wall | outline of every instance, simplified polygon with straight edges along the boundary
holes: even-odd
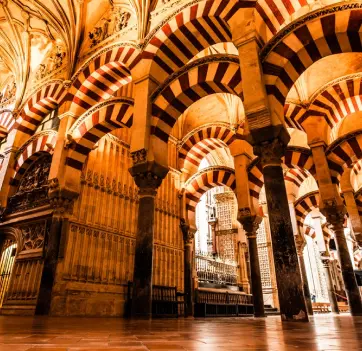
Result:
[[[73,215],[69,219],[69,224],[65,241],[63,257],[58,263],[56,281],[53,292],[51,314],[58,315],[120,316],[124,314],[128,288],[128,282],[133,280],[133,272],[138,212],[138,203],[137,188],[128,170],[131,165],[129,148],[130,134],[128,130],[120,129],[102,138],[89,156],[82,175],[81,193],[74,205]],[[156,198],[154,268],[154,285],[177,286],[178,290],[183,291],[183,239],[179,228],[181,204],[175,184],[179,184],[179,175],[177,171],[171,170],[160,187]],[[176,145],[170,142],[169,153],[170,167],[176,167]]]

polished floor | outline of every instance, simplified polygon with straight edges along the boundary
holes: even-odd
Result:
[[[272,351],[295,350],[309,351],[314,350],[362,350],[362,317],[353,318],[346,314],[341,316],[325,315],[317,315],[311,319],[311,323],[281,323],[279,316],[271,316],[264,319],[243,318],[156,320],[150,321],[129,321],[121,319],[75,318],[25,317],[10,317],[0,316],[0,351],[23,351],[27,350],[38,351],[82,351],[89,350],[93,351],[140,350],[177,350],[208,351],[221,350],[225,351],[254,350]]]

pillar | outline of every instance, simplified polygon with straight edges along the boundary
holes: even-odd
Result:
[[[304,298],[302,281],[294,237],[283,173],[281,165],[281,158],[283,155],[286,143],[278,138],[258,144],[254,146],[254,152],[259,158],[261,163],[264,181],[270,225],[275,265],[276,278],[277,282],[281,316],[283,321],[308,321],[307,307]]]
[[[155,220],[155,199],[158,187],[161,185],[163,178],[169,173],[167,169],[153,162],[146,161],[147,153],[145,149],[131,153],[133,161],[133,167],[128,170],[134,178],[135,182],[139,189],[139,201],[136,239],[132,297],[131,316],[149,319],[152,315],[152,289],[153,267],[154,224]]]
[[[257,230],[262,219],[257,216],[250,216],[248,217],[243,217],[240,221],[246,233],[248,241],[249,253],[250,267],[251,285],[253,298],[254,312],[254,317],[265,317],[264,305],[262,285],[258,253],[257,242]]]
[[[354,272],[353,267],[348,248],[343,226],[346,210],[340,195],[336,184],[333,184],[325,152],[325,143],[316,137],[309,144],[311,148],[317,176],[320,194],[320,210],[327,219],[331,229],[334,231],[336,244],[344,282],[346,290],[351,313],[354,316],[362,315],[362,303]]]
[[[357,205],[354,196],[353,188],[343,192],[343,196],[345,201],[346,207],[351,223],[354,235],[359,245],[362,246],[362,226],[361,219],[359,214]]]
[[[196,231],[189,226],[184,218],[182,218],[180,223],[180,227],[182,231],[183,235],[184,243],[184,285],[185,301],[186,305],[185,310],[185,317],[193,316],[193,271],[193,250],[194,236]]]
[[[350,255],[347,244],[346,238],[344,232],[344,228],[343,224],[344,220],[344,212],[337,208],[330,207],[325,210],[325,215],[329,224],[331,228],[334,232],[338,255],[341,266],[343,279],[347,294],[351,315],[356,316],[362,316],[362,305],[361,298],[358,286],[356,280]]]
[[[351,183],[351,174],[352,168],[347,168],[343,173],[340,183],[341,190],[343,194],[343,197],[345,201],[346,209],[348,213],[352,228],[355,238],[360,246],[362,246],[362,224],[357,205],[355,199],[354,194],[354,190]]]
[[[305,240],[299,233],[296,239],[296,243],[297,251],[299,262],[302,279],[304,296],[306,304],[308,315],[313,315],[313,310],[311,298],[308,281],[306,269],[303,252],[306,242],[305,244]]]
[[[329,299],[330,301],[331,311],[335,313],[339,313],[339,311],[337,299],[335,293],[331,271],[330,258],[329,253],[327,253],[321,257],[324,269],[324,270],[326,281],[328,292]]]

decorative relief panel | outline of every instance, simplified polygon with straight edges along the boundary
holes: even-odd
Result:
[[[15,194],[9,198],[9,203],[8,208],[9,212],[17,212],[22,211],[47,204],[49,202],[47,194],[48,194],[48,179],[51,162],[51,155],[46,155],[37,159],[27,170],[20,180],[18,188]]]

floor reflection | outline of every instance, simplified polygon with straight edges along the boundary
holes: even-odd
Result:
[[[275,351],[294,350],[361,350],[360,344],[362,340],[362,317],[353,318],[348,315],[333,315],[317,315],[311,318],[311,323],[281,323],[280,317],[276,316],[262,319],[245,318],[157,320],[149,321],[131,321],[119,319],[27,317],[10,317],[0,316],[0,351],[20,351],[33,350],[51,351],[120,350],[182,350],[203,351],[226,350],[230,351],[243,350]]]

